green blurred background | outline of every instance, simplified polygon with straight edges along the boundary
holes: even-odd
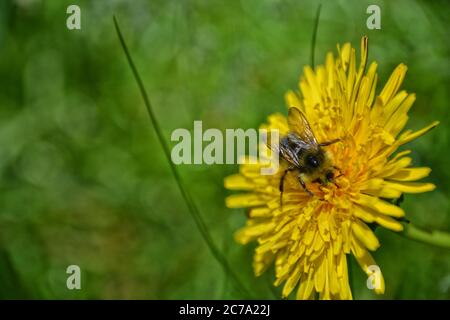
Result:
[[[186,1],[103,0],[87,1],[14,0],[0,3],[0,298],[70,299],[108,298],[168,299],[181,298],[242,298],[229,276],[212,256],[188,212],[148,119],[144,105],[115,33],[112,16],[116,15],[144,81],[167,140],[174,128],[192,128],[194,120],[202,120],[204,128],[255,128],[275,111],[286,112],[283,96],[287,89],[295,89],[303,66],[310,61],[310,45],[315,13],[319,2],[294,0]],[[403,88],[417,93],[417,100],[410,113],[408,128],[417,129],[439,119],[442,125],[411,145],[415,166],[430,166],[433,170],[428,180],[438,185],[435,192],[405,197],[403,205],[410,220],[422,227],[450,231],[449,199],[450,169],[448,165],[450,80],[448,30],[450,7],[448,1],[323,1],[316,47],[316,63],[323,63],[325,52],[335,49],[336,43],[350,41],[358,48],[361,35],[369,35],[370,59],[378,61],[381,84],[385,82],[396,64],[403,62],[410,67]],[[236,165],[178,167],[216,243],[241,281],[256,299],[279,297],[279,288],[272,288],[273,269],[257,280],[251,269],[253,245],[242,247],[234,242],[232,233],[245,223],[245,211],[225,209],[223,178],[239,169]],[[376,232],[383,245],[374,255],[386,278],[386,299],[450,299],[450,251],[417,243],[379,228]],[[352,281],[354,297],[358,299],[377,299],[366,287],[364,274],[352,259]],[[81,290],[68,290],[66,268],[72,264],[80,265],[82,271]],[[371,3],[381,6],[381,30],[368,30],[366,9]],[[72,3],[81,7],[81,30],[68,30],[66,9]]]

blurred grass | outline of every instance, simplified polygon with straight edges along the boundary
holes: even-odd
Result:
[[[112,14],[117,15],[168,141],[174,128],[192,128],[193,120],[203,120],[204,128],[255,128],[273,111],[285,112],[283,96],[287,89],[296,88],[302,66],[310,62],[310,43],[318,1],[277,0],[189,1],[78,1],[18,0],[0,2],[0,246],[0,298],[237,298],[229,279],[211,255],[187,211],[153,130],[149,125],[144,105],[125,61],[112,24]],[[357,46],[362,35],[369,35],[369,59],[378,61],[381,85],[399,62],[407,63],[409,70],[403,88],[417,94],[417,100],[410,113],[409,129],[417,129],[439,119],[442,125],[411,145],[415,166],[430,166],[433,170],[429,179],[439,187],[431,193],[406,196],[403,204],[409,219],[420,226],[450,231],[449,198],[450,187],[448,102],[450,98],[449,46],[447,29],[450,7],[446,1],[353,1],[323,1],[316,45],[315,64],[322,63],[326,52],[335,49],[336,43],[350,41]],[[382,246],[374,255],[386,278],[386,299],[450,299],[450,252],[415,242],[377,228]],[[259,298],[273,298],[280,289],[271,287],[273,276],[271,269],[260,279],[254,278],[251,268],[253,246],[242,247],[233,242],[233,232],[245,223],[244,211],[225,209],[222,178],[238,169],[236,165],[179,167],[214,239],[245,283]],[[75,2],[81,6],[82,30],[70,31],[65,27],[66,7]],[[82,291],[66,290],[66,266],[77,263],[82,269]],[[355,264],[353,274],[354,298],[376,298],[365,286],[366,277]],[[365,27],[368,4],[379,4],[382,10],[382,29],[370,31]]]

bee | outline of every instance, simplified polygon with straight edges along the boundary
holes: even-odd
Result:
[[[288,172],[297,171],[297,178],[300,184],[309,195],[313,197],[313,193],[306,186],[305,180],[319,183],[323,185],[330,183],[334,183],[335,175],[335,170],[340,170],[333,165],[331,160],[327,153],[322,148],[340,141],[340,139],[336,139],[320,143],[317,140],[305,116],[302,111],[295,107],[290,107],[288,115],[288,124],[291,131],[285,136],[280,138],[278,148],[279,156],[286,161],[289,165],[281,177],[279,186],[280,194],[280,207],[282,204],[282,198],[285,178]]]

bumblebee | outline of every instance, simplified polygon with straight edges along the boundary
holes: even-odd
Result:
[[[285,136],[280,138],[278,149],[280,158],[285,160],[289,165],[281,177],[279,186],[280,194],[280,206],[282,203],[282,198],[285,178],[288,172],[293,171],[297,171],[297,178],[300,184],[309,195],[313,197],[313,193],[307,187],[305,181],[311,181],[319,183],[323,185],[334,182],[335,176],[335,170],[339,169],[333,165],[331,159],[322,147],[326,147],[341,140],[337,139],[320,143],[317,140],[305,116],[302,111],[295,107],[290,107],[288,115],[288,124],[291,131]]]

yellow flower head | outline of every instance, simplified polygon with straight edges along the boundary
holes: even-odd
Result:
[[[403,63],[397,66],[379,95],[375,94],[377,85],[376,62],[371,63],[366,73],[368,42],[365,36],[361,42],[361,59],[359,67],[356,66],[355,50],[348,43],[338,49],[338,57],[328,53],[325,64],[312,69],[307,65],[299,84],[300,93],[288,92],[286,98],[289,107],[297,107],[303,112],[319,142],[340,139],[338,143],[323,147],[334,166],[340,170],[334,182],[324,185],[311,181],[307,182],[307,187],[314,195],[309,195],[300,185],[297,179],[298,172],[289,172],[285,179],[282,206],[280,200],[279,183],[287,165],[283,161],[276,175],[261,175],[260,170],[265,164],[261,161],[255,164],[242,164],[239,173],[225,178],[225,187],[232,190],[246,190],[245,194],[230,195],[225,201],[229,208],[249,208],[249,216],[246,226],[235,234],[237,241],[244,244],[256,239],[258,243],[254,258],[254,270],[257,276],[262,274],[271,264],[275,264],[276,286],[284,282],[282,294],[285,298],[298,286],[296,297],[300,299],[314,298],[317,292],[322,299],[352,299],[352,294],[349,286],[346,254],[353,254],[363,270],[370,276],[374,270],[371,266],[376,265],[370,253],[379,247],[379,241],[367,224],[374,223],[394,231],[401,231],[404,226],[396,219],[404,217],[404,210],[386,200],[399,198],[402,193],[419,193],[432,190],[436,187],[430,183],[413,182],[427,176],[430,168],[412,168],[408,150],[394,154],[399,147],[423,135],[439,123],[435,122],[416,132],[408,130],[400,134],[408,119],[407,114],[415,99],[415,95],[399,90],[407,69]],[[286,117],[280,114],[272,114],[262,128],[279,130],[280,135],[286,135],[290,130]],[[384,293],[384,280],[379,274],[378,285],[374,287],[376,293]],[[268,148],[262,143],[260,148]]]

